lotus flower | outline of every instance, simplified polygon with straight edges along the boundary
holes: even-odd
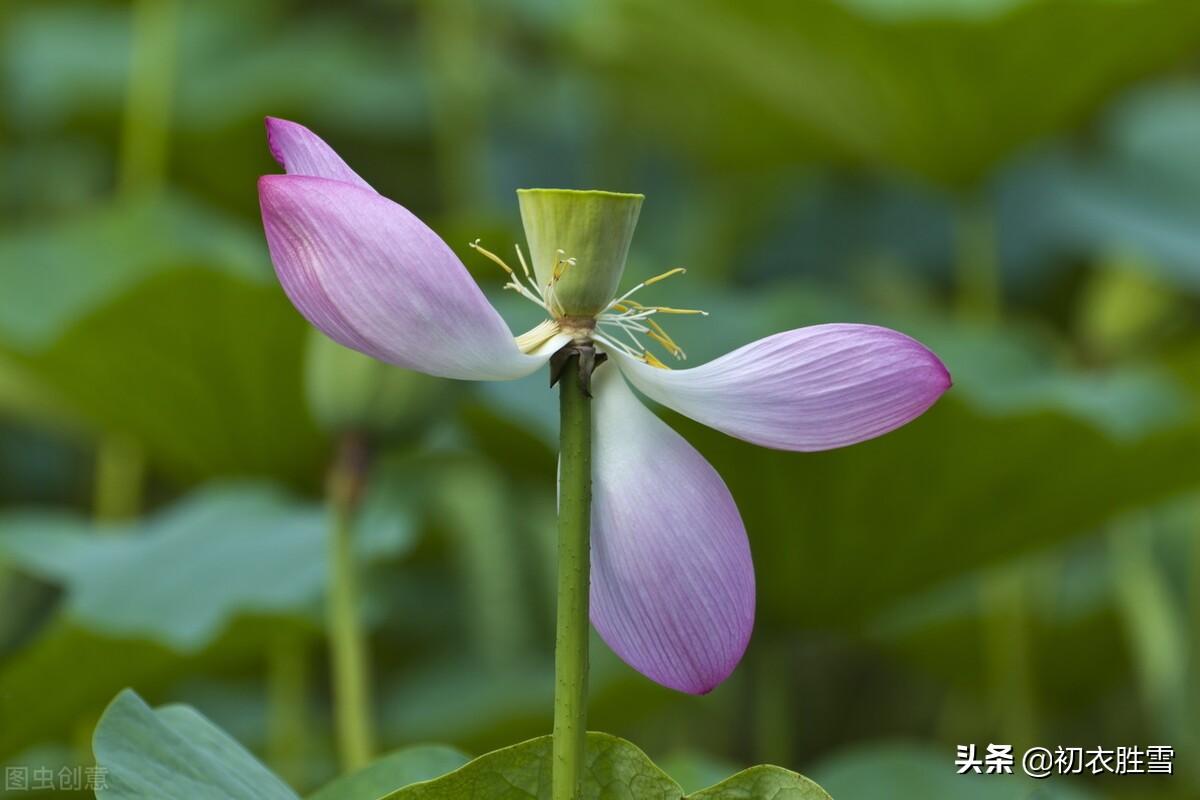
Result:
[[[856,324],[815,325],[769,336],[695,368],[669,369],[647,348],[649,338],[677,357],[683,352],[656,319],[686,310],[640,304],[631,295],[679,270],[651,279],[601,304],[596,313],[582,315],[564,307],[561,280],[576,266],[572,254],[557,251],[535,280],[518,248],[519,270],[475,245],[509,273],[508,287],[540,306],[548,319],[532,330],[515,337],[449,246],[409,211],[376,192],[321,139],[296,122],[267,119],[269,147],[287,174],[263,176],[258,183],[264,225],[272,261],[287,297],[310,322],[334,340],[383,361],[436,376],[467,380],[510,380],[531,374],[571,341],[590,340],[611,362],[596,370],[594,384],[591,621],[602,638],[629,665],[660,684],[688,693],[706,693],[728,677],[747,649],[755,615],[755,579],[747,535],[734,499],[716,471],[688,442],[643,405],[631,389],[698,422],[757,445],[793,451],[817,451],[854,444],[892,431],[919,416],[951,385],[947,369],[930,350],[908,336],[886,328]]]

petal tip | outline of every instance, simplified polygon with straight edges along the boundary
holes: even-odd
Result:
[[[908,337],[913,344],[917,347],[920,354],[932,371],[930,406],[953,386],[953,378],[948,368],[938,355],[927,346],[915,339]]]
[[[731,659],[722,669],[691,687],[678,687],[680,691],[696,696],[708,695],[729,679],[740,664],[744,656],[749,643],[749,635],[747,635],[746,642],[738,653],[736,657]]]
[[[281,128],[289,123],[286,120],[268,115],[264,119],[268,148],[275,161],[286,169],[286,165],[282,148],[278,140]]]
[[[939,395],[949,390],[954,384],[952,376],[945,364],[935,356],[934,357],[940,370],[941,384]]]

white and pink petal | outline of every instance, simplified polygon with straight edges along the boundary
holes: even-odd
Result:
[[[267,117],[265,122],[269,149],[278,163],[285,168],[286,174],[326,178],[345,182],[370,190],[370,185],[351,169],[339,155],[325,142],[306,127],[294,122],[273,117]]]
[[[887,328],[857,324],[828,324],[806,327],[766,337],[695,368],[667,371],[616,353],[612,354],[632,384],[648,397],[710,427],[755,444],[784,450],[817,451],[853,444],[887,433],[917,418],[951,386],[950,375],[938,357],[914,338]]]
[[[371,190],[345,180],[299,175],[268,175],[259,180],[260,204],[271,257],[285,292],[300,312],[314,325],[340,343],[384,361],[440,377],[475,380],[501,380],[525,376],[544,364],[553,348],[543,346],[537,355],[526,355],[517,346],[509,328],[446,243],[409,211]]]
[[[741,660],[750,639],[755,614],[755,579],[748,540],[738,509],[720,476],[694,448],[644,406],[612,365],[599,367],[594,377],[591,619],[600,636],[626,663],[658,683],[687,693],[705,694],[726,679]]]

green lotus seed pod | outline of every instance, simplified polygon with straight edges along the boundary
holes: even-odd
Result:
[[[384,436],[402,431],[413,426],[439,395],[442,381],[379,361],[335,342],[313,328],[310,332],[306,352],[305,385],[308,404],[313,417],[324,430],[331,433],[354,431]]]
[[[630,244],[644,197],[639,194],[551,189],[520,189],[517,195],[535,277],[554,315],[569,317],[591,317],[602,311],[615,296],[623,271]]]

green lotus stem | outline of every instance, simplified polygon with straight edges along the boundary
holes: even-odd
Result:
[[[1191,600],[1189,617],[1192,622],[1192,631],[1193,663],[1200,666],[1200,519],[1194,519],[1192,535],[1190,543],[1191,563],[1189,587]],[[1200,689],[1195,696],[1195,711],[1194,718],[1200,719]],[[1197,736],[1200,736],[1200,725],[1197,729]],[[1194,516],[1199,516],[1193,511]]]
[[[122,134],[118,188],[122,194],[158,189],[162,184],[166,170],[171,99],[176,55],[177,8],[175,0],[139,0],[132,9],[133,39]]]
[[[102,437],[98,443],[94,470],[93,515],[98,522],[113,522],[130,519],[136,516],[141,509],[145,471],[145,458],[143,450],[135,440],[117,434],[110,434]]]
[[[358,436],[347,434],[342,437],[329,480],[331,519],[329,546],[330,562],[330,581],[328,591],[328,631],[331,656],[335,725],[340,762],[345,772],[354,771],[368,764],[373,754],[373,728],[371,716],[367,644],[360,613],[360,595],[353,549],[353,524],[365,477],[366,443]]]
[[[1179,740],[1188,737],[1189,721],[1187,702],[1189,691],[1187,622],[1170,589],[1170,581],[1155,553],[1153,520],[1142,516],[1116,523],[1108,535],[1116,589],[1116,608],[1125,629],[1134,668],[1143,698],[1159,733],[1165,738]]]
[[[1028,575],[1023,565],[1018,564],[994,571],[981,579],[981,589],[984,612],[983,624],[985,661],[993,712],[1000,730],[1008,741],[1024,746],[1036,743],[1038,730],[1034,670],[1031,656],[1030,623],[1027,605]]]
[[[552,754],[552,800],[579,800],[582,796],[582,777],[585,764],[589,629],[588,600],[590,567],[591,443],[590,401],[580,382],[578,355],[567,362],[560,379],[560,433],[557,620],[555,662],[555,706]]]
[[[424,48],[428,61],[427,72],[434,84],[431,93],[431,117],[436,173],[444,204],[457,210],[479,208],[479,187],[486,184],[488,169],[486,146],[487,128],[486,102],[490,74],[483,62],[478,45],[483,27],[476,4],[467,0],[426,0],[417,6],[422,15]]]
[[[292,786],[302,785],[306,779],[305,760],[307,750],[309,669],[309,644],[306,634],[290,629],[279,633],[272,642],[267,654],[268,662],[267,689],[268,693],[267,746],[268,761],[279,775]]]

